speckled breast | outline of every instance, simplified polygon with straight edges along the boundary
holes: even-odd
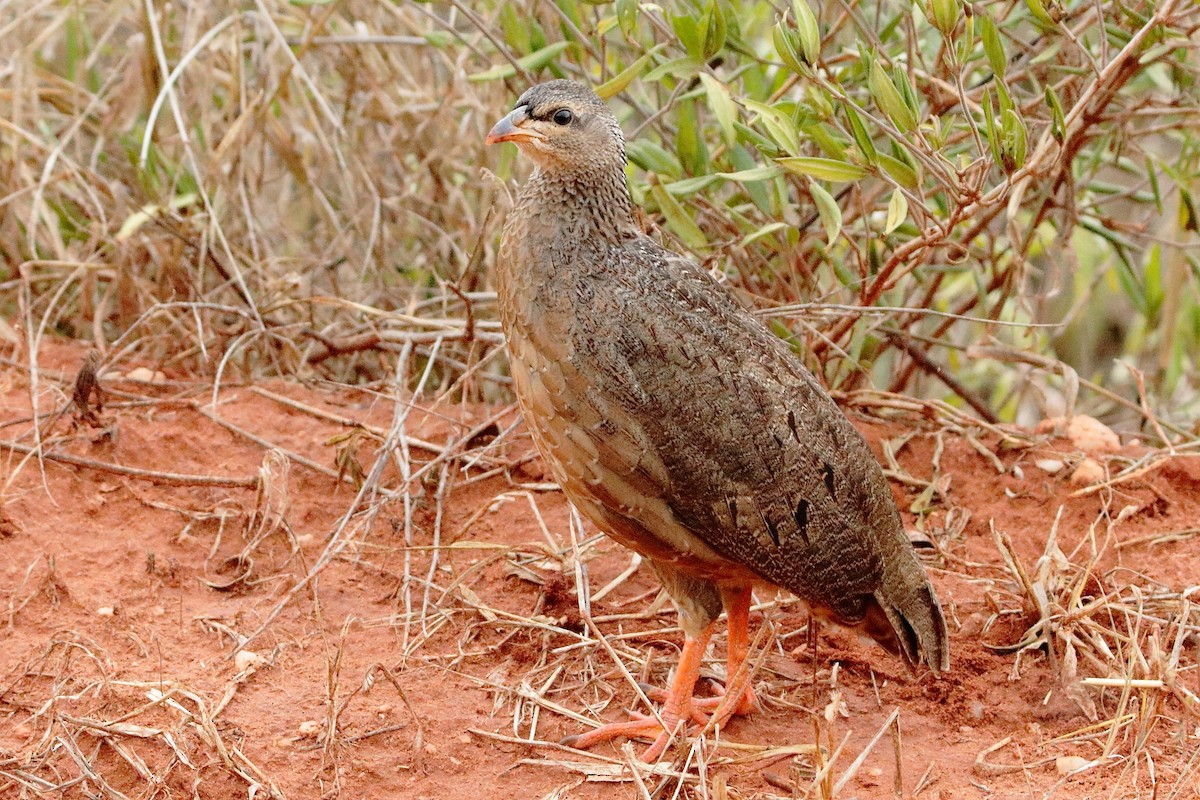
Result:
[[[605,375],[585,373],[573,360],[573,316],[569,308],[549,306],[537,301],[538,290],[506,269],[501,269],[498,289],[502,325],[505,332],[515,392],[533,440],[565,494],[587,519],[625,546],[689,574],[714,580],[759,580],[755,574],[721,556],[682,525],[663,499],[663,488],[672,479],[642,433],[642,423],[605,392]]]

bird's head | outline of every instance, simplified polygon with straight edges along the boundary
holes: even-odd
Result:
[[[522,94],[512,111],[496,123],[487,136],[486,143],[513,142],[545,172],[556,173],[588,172],[600,168],[623,169],[625,162],[624,139],[618,122],[609,109],[591,89],[580,83],[567,80],[556,80],[533,86]]]

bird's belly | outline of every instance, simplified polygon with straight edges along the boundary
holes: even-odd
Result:
[[[650,450],[637,422],[572,366],[565,351],[565,342],[541,343],[522,335],[519,324],[508,331],[508,343],[514,388],[532,438],[561,488],[579,512],[613,539],[647,557],[669,565],[682,572],[723,583],[761,581],[761,577],[721,555],[683,525],[663,498],[663,488],[671,479],[658,456]]]

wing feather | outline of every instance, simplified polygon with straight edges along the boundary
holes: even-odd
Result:
[[[569,357],[576,375],[589,376],[592,402],[599,416],[620,415],[625,442],[598,452],[601,464],[623,474],[636,469],[632,453],[659,467],[638,476],[643,490],[652,481],[677,522],[722,556],[854,623],[863,617],[865,598],[877,589],[882,571],[880,537],[902,535],[888,488],[865,442],[798,358],[697,265],[665,251],[648,239],[638,239],[608,257],[609,269],[592,277],[591,301],[603,304],[610,326],[573,340]]]

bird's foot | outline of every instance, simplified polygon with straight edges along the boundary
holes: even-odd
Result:
[[[757,697],[752,687],[747,686],[736,700],[729,698],[725,687],[718,684],[715,696],[703,698],[693,698],[692,703],[692,720],[702,726],[707,724],[710,715],[717,714],[717,723],[722,724],[733,716],[748,716],[759,709]],[[663,689],[647,684],[639,684],[650,700],[661,702],[665,702],[668,693]]]
[[[568,736],[558,743],[581,750],[587,750],[603,741],[622,738],[629,739],[648,739],[653,741],[642,755],[642,761],[650,765],[660,758],[673,738],[683,732],[684,719],[696,724],[690,732],[696,732],[708,724],[709,716],[697,708],[697,703],[703,703],[712,698],[683,700],[678,709],[672,708],[671,698],[667,697],[666,704],[657,716],[630,711],[630,722],[610,722],[587,732]],[[665,690],[653,690],[657,697],[666,697]]]
[[[656,761],[663,753],[674,735],[681,733],[682,721],[686,719],[695,726],[687,731],[694,734],[713,722],[721,726],[734,715],[747,715],[757,709],[757,698],[752,688],[747,686],[736,700],[727,696],[723,687],[717,696],[702,698],[690,698],[681,702],[674,702],[669,691],[646,684],[639,684],[650,700],[665,703],[659,717],[630,711],[631,719],[626,722],[608,723],[586,733],[569,736],[561,740],[561,744],[580,749],[587,749],[599,743],[622,737],[626,738],[649,739],[653,742],[642,757],[648,763]]]
[[[717,724],[722,724],[727,721],[733,716],[747,716],[757,711],[759,707],[757,697],[752,687],[747,686],[738,697],[730,697],[723,689],[715,696],[695,701],[698,707],[715,716]]]
[[[664,714],[661,724],[655,716],[630,711],[630,722],[610,722],[587,732],[565,737],[560,744],[584,750],[606,741],[623,738],[628,739],[649,739],[654,741],[641,759],[648,763],[656,761],[671,742],[671,737],[679,727],[679,716],[670,721]]]
[[[711,637],[714,623],[710,622],[699,635],[687,634],[670,689],[664,692],[653,689],[654,694],[662,699],[664,705],[657,716],[633,713],[629,722],[605,724],[594,730],[562,739],[562,744],[583,749],[620,737],[652,739],[652,744],[642,757],[648,763],[657,761],[673,738],[686,730],[690,723],[703,727],[709,724],[710,718],[698,705],[692,695],[698,676],[704,651]],[[723,706],[718,706],[720,715],[725,713]]]

